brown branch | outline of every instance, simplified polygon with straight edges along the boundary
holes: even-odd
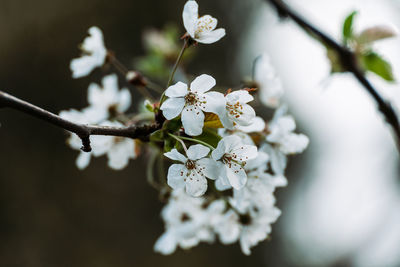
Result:
[[[356,76],[355,77],[364,87],[377,104],[378,108],[385,118],[387,122],[392,128],[396,141],[397,147],[400,153],[400,126],[399,119],[392,105],[381,96],[365,76],[365,72],[358,63],[356,55],[346,47],[342,45],[297,14],[286,4],[281,0],[265,0],[272,4],[277,10],[278,14],[282,17],[290,18],[306,31],[311,34],[337,53],[339,57],[342,68]]]
[[[113,127],[79,124],[66,120],[55,114],[6,93],[0,90],[0,108],[6,107],[18,110],[31,116],[41,119],[70,132],[74,133],[80,137],[82,141],[82,150],[86,152],[91,152],[90,139],[90,135],[101,135],[125,137],[135,139],[148,140],[149,135],[161,128],[162,122],[159,118],[154,124],[137,126],[133,125],[128,127]]]

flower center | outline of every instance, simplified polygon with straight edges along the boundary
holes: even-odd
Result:
[[[197,28],[195,32],[195,36],[196,38],[200,37],[198,35],[204,32],[208,32],[212,30],[213,30],[213,21],[210,17],[204,18],[206,17],[202,17],[198,20],[197,24]]]
[[[190,105],[194,105],[198,100],[195,93],[191,92],[189,92],[185,97],[185,102]]]
[[[236,103],[232,104],[233,103],[228,103],[226,104],[226,108],[230,116],[237,118],[239,118],[242,114],[243,116],[243,106],[238,100]]]
[[[185,164],[185,166],[188,170],[192,170],[196,168],[196,166],[195,161],[189,160],[187,160]]]
[[[225,154],[221,157],[223,158],[221,159],[224,164],[230,164],[232,160],[232,155],[230,154]]]
[[[192,219],[191,218],[187,213],[182,213],[180,220],[181,218],[181,222],[186,222]]]
[[[248,214],[241,214],[239,218],[239,220],[241,224],[247,226],[245,225],[250,225],[252,221],[250,215]]]

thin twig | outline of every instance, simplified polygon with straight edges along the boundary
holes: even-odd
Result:
[[[139,126],[133,125],[126,127],[113,127],[79,124],[66,120],[55,114],[6,93],[0,90],[0,108],[6,107],[18,110],[31,116],[41,119],[70,132],[74,133],[80,137],[82,141],[82,150],[86,152],[91,152],[90,139],[90,135],[101,135],[125,137],[135,139],[140,139],[144,141],[148,140],[150,134],[161,128],[161,123],[157,122],[149,125],[141,125]]]
[[[175,63],[171,73],[168,80],[166,88],[167,88],[172,84],[174,77],[176,71],[180,63],[182,58],[185,51],[189,46],[189,38],[187,37],[188,38],[184,38],[184,43],[178,56]],[[160,107],[163,102],[164,102],[165,98],[165,91],[164,91],[160,99]]]
[[[339,57],[341,65],[345,70],[353,74],[357,80],[361,83],[377,104],[378,108],[385,118],[387,122],[392,128],[396,141],[397,147],[400,153],[400,124],[399,119],[392,105],[382,97],[365,76],[365,72],[360,65],[355,54],[346,47],[342,45],[297,14],[286,4],[281,0],[265,0],[274,6],[281,17],[286,17],[290,18],[306,31],[322,42],[328,47],[334,50]]]
[[[189,40],[188,38],[184,38],[184,43],[180,52],[178,56],[172,71],[169,78],[167,85],[168,88],[171,84],[172,84],[175,73],[179,65],[184,53],[186,49],[187,47],[188,49]]]

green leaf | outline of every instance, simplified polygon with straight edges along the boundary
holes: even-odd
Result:
[[[177,131],[182,127],[181,119],[182,118],[178,117],[172,120],[164,122],[163,129],[167,130],[172,133],[173,133]]]
[[[216,130],[217,129],[205,128],[204,127],[203,132],[201,135],[194,138],[195,139],[202,141],[214,147],[217,147],[218,143],[222,138],[218,134]]]
[[[391,82],[395,81],[391,66],[389,62],[388,62],[384,59],[378,54],[374,52],[369,52],[369,53],[361,55],[360,59],[362,64],[366,70],[370,71],[376,74],[385,80]]]
[[[352,38],[353,38],[353,24],[354,18],[357,13],[357,11],[354,11],[348,15],[345,20],[343,24],[343,41],[346,45],[348,41],[348,40]]]
[[[154,132],[150,135],[150,141],[153,142],[160,142],[164,141],[164,132],[163,130],[159,130]]]
[[[175,146],[177,142],[175,139],[168,137],[164,139],[164,152],[168,152],[172,150]]]

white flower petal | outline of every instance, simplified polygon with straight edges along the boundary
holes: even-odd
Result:
[[[260,132],[264,131],[266,124],[264,120],[260,117],[255,117],[250,125],[246,126],[244,126],[236,125],[235,128],[246,133],[251,133]]]
[[[154,246],[154,250],[164,255],[169,255],[173,253],[176,250],[177,244],[175,237],[170,231],[167,231],[157,240]]]
[[[278,175],[283,175],[287,164],[287,159],[286,155],[277,149],[273,148],[272,146],[268,144],[264,144],[264,145],[260,147],[260,150],[266,152],[270,157],[270,161],[273,172]]]
[[[241,161],[245,161],[256,158],[257,156],[257,147],[252,145],[239,145],[241,146],[236,146],[232,149],[230,153],[235,155],[235,160]]]
[[[187,176],[188,171],[187,170],[184,165],[180,164],[174,164],[170,166],[168,170],[167,181],[168,184],[171,188],[176,189],[182,188],[185,186],[185,182],[184,180]]]
[[[305,150],[309,143],[309,141],[308,137],[303,134],[295,134],[293,133],[287,136],[286,136],[285,140],[280,146],[280,150],[285,154],[294,154],[301,153]]]
[[[286,177],[282,175],[275,175],[277,176],[272,176],[272,182],[274,186],[279,187],[283,187],[287,186],[288,182]]]
[[[238,215],[232,210],[230,210],[224,214],[222,221],[218,226],[217,224],[216,230],[219,236],[221,243],[226,244],[231,244],[235,242],[239,239],[241,230],[240,228]]]
[[[195,171],[192,171],[190,176],[186,178],[185,184],[186,192],[190,195],[195,197],[199,197],[203,195],[206,192],[207,188],[207,181],[204,176],[200,175]]]
[[[122,88],[120,92],[119,93],[119,97],[117,110],[122,113],[128,110],[131,104],[131,94],[129,90],[125,88],[123,90]]]
[[[222,158],[222,157],[226,152],[225,144],[225,140],[223,139],[221,140],[220,140],[218,144],[216,149],[212,151],[212,157],[214,160],[218,160]]]
[[[104,76],[104,78],[102,80],[102,85],[105,91],[106,89],[110,95],[116,95],[119,89],[118,84],[118,76],[115,74],[109,74],[111,75]]]
[[[73,78],[79,78],[88,75],[94,68],[102,66],[104,64],[107,52],[106,48],[104,46],[103,36],[101,30],[96,27],[90,27],[89,32],[90,36],[85,38],[83,42],[81,47],[84,52],[90,55],[85,55],[79,58],[74,59],[71,61],[70,68],[73,73]]]
[[[83,57],[72,59],[70,65],[70,69],[72,72],[72,77],[76,79],[76,78],[80,78],[88,75],[93,69],[97,67],[96,60],[89,56],[81,56]]]
[[[234,91],[226,95],[227,102],[232,103],[238,102],[243,103],[247,103],[255,99],[254,98],[252,95],[251,96],[247,90],[236,90],[238,91]]]
[[[182,15],[183,19],[184,26],[186,30],[189,34],[190,36],[194,37],[196,28],[197,27],[198,13],[198,4],[194,1],[187,1],[184,7]]]
[[[218,115],[221,122],[224,127],[230,130],[233,130],[235,125],[234,124],[232,119],[229,115],[225,107],[224,108],[220,110],[217,114]]]
[[[228,179],[230,184],[234,189],[239,190],[244,187],[247,181],[247,176],[244,170],[239,164],[232,162],[228,165],[230,166],[226,165],[226,175]]]
[[[252,124],[255,117],[255,112],[253,108],[250,105],[246,104],[242,104],[240,110],[239,108],[240,114],[236,113],[235,113],[232,115],[230,115],[232,120],[238,124],[242,126],[247,126]]]
[[[103,34],[99,27],[93,26],[88,30],[89,36],[85,38],[82,44],[83,51],[84,50],[88,52],[96,52],[100,53],[105,51],[103,35]]]
[[[103,102],[102,91],[101,87],[97,84],[95,83],[91,83],[88,88],[88,99],[87,99],[90,105],[99,105],[97,104]]]
[[[196,163],[197,166],[202,169],[202,171],[206,177],[207,177],[214,180],[218,178],[219,176],[220,170],[219,166],[216,161],[210,158],[203,158],[199,160]]]
[[[210,148],[200,144],[198,144],[190,146],[187,152],[187,155],[189,159],[193,160],[197,160],[207,156],[210,151]]]
[[[229,189],[232,188],[232,187],[229,182],[229,181],[226,176],[221,176],[215,181],[215,185],[216,189],[220,191],[224,191]]]
[[[224,143],[225,151],[225,153],[229,153],[234,149],[241,146],[242,145],[242,141],[238,136],[234,135],[229,135],[231,136],[227,136],[220,140],[220,142]]]
[[[91,153],[84,152],[80,152],[80,153],[77,159],[76,160],[76,164],[78,168],[78,169],[82,170],[86,168],[89,165],[91,157]]]
[[[201,134],[203,129],[204,121],[205,116],[202,110],[196,106],[192,105],[190,106],[186,106],[183,110],[181,115],[181,119],[183,126],[185,130],[185,133],[191,136],[197,136]]]
[[[247,171],[257,170],[262,171],[266,171],[268,167],[269,157],[270,156],[266,153],[261,151],[258,151],[257,155],[258,156],[246,162],[245,169]]]
[[[108,158],[108,166],[113,169],[116,170],[120,170],[124,168],[128,165],[129,161],[130,158],[134,158],[135,156],[135,145],[133,140],[124,138],[124,139],[116,141],[114,136],[113,138],[114,138],[112,147],[108,152],[107,154]]]
[[[169,97],[181,97],[185,96],[188,92],[188,88],[186,84],[182,82],[177,82],[177,83],[167,88],[165,92],[165,95]]]
[[[226,101],[224,96],[222,93],[216,92],[212,91],[214,92],[208,92],[204,94],[203,95],[204,99],[206,103],[202,106],[204,111],[214,113],[220,116],[220,114],[226,113]]]
[[[170,120],[176,117],[181,113],[183,108],[184,108],[185,102],[184,98],[173,98],[175,97],[165,100],[164,102],[161,106],[160,109],[162,110],[164,117],[168,120]]]
[[[109,136],[108,136],[95,135],[90,137],[93,155],[96,157],[98,157],[104,155],[112,148],[113,144],[113,137]],[[102,125],[105,126],[109,126],[107,125]]]
[[[210,90],[212,88],[216,85],[216,81],[212,76],[205,74],[203,74],[194,79],[190,85],[190,90],[196,94],[199,93],[203,93]]]
[[[225,30],[226,29],[220,28],[209,32],[199,33],[195,39],[197,41],[200,43],[209,44],[219,41],[222,37],[224,37],[226,33]]]
[[[187,161],[187,158],[183,155],[180,153],[174,148],[175,149],[173,149],[169,152],[164,153],[164,156],[168,157],[170,159],[184,163]]]

